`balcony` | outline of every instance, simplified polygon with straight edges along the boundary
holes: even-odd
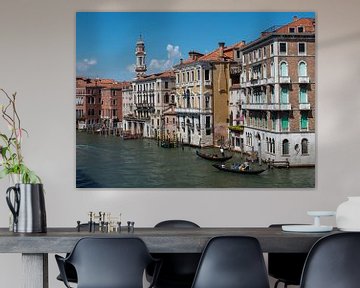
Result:
[[[289,103],[273,103],[269,104],[263,103],[249,103],[247,104],[242,104],[242,109],[249,110],[261,110],[280,111],[287,111],[291,110],[291,104]]]
[[[245,104],[242,104],[242,109],[251,110],[268,110],[268,107],[269,105],[265,103],[249,103]]]
[[[212,85],[212,81],[210,80],[205,80],[204,82],[205,86],[211,86]]]
[[[178,113],[183,113],[192,114],[196,113],[198,114],[200,113],[200,109],[190,108],[175,108],[175,112]]]
[[[236,125],[234,126],[230,126],[227,128],[231,131],[236,132],[243,132],[244,128],[244,126],[242,125]]]
[[[268,84],[273,84],[274,82],[274,78],[272,77],[270,78],[268,78],[267,81]]]
[[[310,110],[311,108],[311,107],[310,103],[299,103],[299,110]]]
[[[156,112],[155,111],[154,104],[152,103],[136,103],[136,110],[141,111],[148,111],[152,113]]]
[[[279,82],[283,84],[287,84],[291,83],[291,80],[289,76],[280,76],[279,78]]]
[[[310,78],[307,76],[299,76],[299,83],[306,84],[310,83]]]
[[[261,79],[260,81],[260,85],[264,85],[267,84],[267,79],[265,78],[266,79]]]
[[[273,103],[268,105],[268,110],[277,111],[289,111],[293,108],[291,108],[291,104],[289,103]]]

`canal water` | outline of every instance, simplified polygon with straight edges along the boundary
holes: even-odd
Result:
[[[270,169],[258,175],[247,175],[224,172],[212,167],[212,162],[198,157],[195,153],[196,149],[191,147],[175,148],[170,149],[159,147],[157,142],[149,139],[123,140],[119,137],[94,135],[83,132],[77,132],[76,147],[76,182],[77,188],[265,188],[315,188],[315,168]],[[239,154],[235,153],[233,158],[228,161],[241,163],[244,161]]]

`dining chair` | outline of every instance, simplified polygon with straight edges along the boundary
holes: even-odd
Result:
[[[64,268],[67,279],[67,281],[73,283],[77,283],[77,274],[75,269],[74,266],[69,263],[65,262],[64,264]],[[89,229],[89,224],[87,223],[84,223],[80,224],[80,229]],[[63,282],[63,279],[60,273],[56,278],[58,280]],[[99,229],[99,224],[97,223],[95,223],[95,229]],[[69,255],[69,253],[67,253],[66,256],[67,258]]]
[[[360,232],[347,232],[345,233],[338,233],[323,237],[314,244],[310,251],[303,270],[300,288],[356,288],[360,287]]]
[[[300,281],[302,272],[307,255],[307,253],[268,253],[268,275],[278,280],[274,283],[274,288],[277,288],[280,283],[283,283],[284,287],[285,288],[289,285],[300,285]],[[273,224],[268,227],[271,228],[276,228],[280,227],[286,224]]]
[[[91,288],[95,287],[108,288],[143,288],[143,275],[146,268],[149,264],[156,262],[159,264],[155,266],[154,281],[159,270],[160,262],[152,258],[144,242],[138,238],[108,238],[104,237],[98,238],[93,238],[89,237],[80,239],[68,257],[64,258],[58,255],[55,256],[61,276],[66,287],[70,287],[65,270],[65,263],[69,263],[74,266],[77,274],[77,288]],[[154,287],[152,282],[149,287]]]
[[[196,271],[201,255],[200,253],[156,253],[158,254],[151,254],[158,259],[161,259],[162,265],[154,287],[159,288],[190,288],[192,284]],[[154,229],[161,229],[168,228],[172,229],[181,228],[192,228],[196,229],[201,227],[195,223],[187,220],[166,220],[156,224]],[[151,264],[147,270],[147,278],[151,280],[153,273],[153,267]]]
[[[260,245],[256,238],[245,236],[219,236],[211,239],[208,243],[203,252],[195,277],[192,288],[269,288],[269,283],[265,264]]]

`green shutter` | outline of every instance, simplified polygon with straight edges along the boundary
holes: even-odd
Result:
[[[282,130],[288,130],[289,126],[289,120],[287,115],[285,116],[283,116],[282,119]]]
[[[285,87],[281,87],[281,96],[280,103],[283,104],[288,104],[288,87],[284,86]]]
[[[301,116],[301,129],[307,129],[308,127],[308,118],[306,113],[302,113]]]

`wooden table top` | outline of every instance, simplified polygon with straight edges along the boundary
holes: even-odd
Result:
[[[70,252],[78,240],[83,237],[139,237],[145,242],[150,252],[155,253],[201,253],[204,247],[210,238],[223,235],[236,235],[251,236],[258,239],[262,248],[263,252],[308,252],[314,243],[323,236],[340,232],[335,229],[331,232],[327,233],[305,233],[283,232],[280,227],[268,228],[233,227],[225,228],[139,228],[135,227],[134,232],[128,232],[126,227],[120,232],[105,233],[100,231],[94,232],[84,231],[78,232],[76,228],[48,228],[48,233],[38,233],[24,234],[9,232],[7,228],[0,228],[0,253],[61,253]]]

